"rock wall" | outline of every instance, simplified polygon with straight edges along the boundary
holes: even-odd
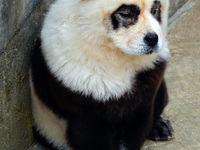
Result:
[[[34,44],[34,39],[38,33],[45,13],[48,6],[53,0],[0,0],[0,150],[26,150],[31,144],[33,140],[32,137],[31,130],[32,118],[31,120],[30,102],[28,76],[29,55],[32,48]]]
[[[39,33],[44,16],[45,13],[49,6],[54,0],[0,0],[0,150],[26,150],[32,144],[33,140],[31,130],[32,121],[31,116],[31,112],[29,91],[28,74],[29,58],[30,52],[33,48],[35,36]],[[171,6],[169,16],[172,17],[178,9],[180,9],[188,0],[171,0]]]
[[[177,18],[187,11],[188,10],[192,8],[198,0],[170,0],[169,18],[169,29],[170,31],[173,26]]]
[[[170,6],[169,17],[173,16],[176,12],[176,11],[182,7],[188,0],[170,0]]]

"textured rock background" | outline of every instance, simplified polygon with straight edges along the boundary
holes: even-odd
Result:
[[[28,73],[29,55],[34,43],[34,39],[37,34],[42,22],[46,8],[48,8],[48,4],[53,0],[0,0],[0,150],[24,150],[31,146],[32,141],[31,126],[32,122],[31,118],[29,89],[28,80]]]
[[[169,17],[170,17],[175,14],[177,10],[181,8],[187,1],[192,1],[190,0],[170,0],[170,8]]]
[[[28,80],[28,72],[29,58],[30,52],[33,47],[35,38],[39,31],[46,11],[49,5],[54,0],[0,0],[0,149],[5,150],[26,150],[32,143],[31,125],[32,123],[30,105],[29,87]],[[171,0],[171,6],[169,15],[172,19],[176,11],[181,9],[185,3],[189,3],[195,0]]]

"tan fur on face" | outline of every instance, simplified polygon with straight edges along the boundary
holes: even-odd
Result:
[[[117,29],[113,29],[111,18],[107,16],[111,16],[107,14],[106,15],[104,19],[104,24],[106,27],[108,31],[108,33],[114,44],[114,45],[124,52],[131,55],[141,55],[145,53],[144,49],[146,49],[146,43],[144,43],[144,38],[147,33],[156,33],[159,37],[158,46],[158,50],[161,50],[166,40],[166,29],[165,31],[166,25],[166,11],[163,10],[163,24],[158,22],[150,12],[154,1],[152,0],[147,0],[149,1],[143,0],[139,1],[135,0],[136,1],[132,1],[131,5],[136,5],[140,10],[140,14],[136,23],[126,28],[125,27],[121,27]],[[128,5],[130,1],[122,3]]]

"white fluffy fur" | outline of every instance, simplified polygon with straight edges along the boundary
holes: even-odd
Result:
[[[160,0],[163,6],[162,10],[163,18],[162,17],[163,22],[161,26],[150,13],[150,11],[153,0],[89,0],[57,0],[50,10],[46,17],[42,31],[42,45],[43,53],[47,62],[48,66],[54,75],[67,87],[76,92],[80,92],[84,95],[92,95],[96,100],[105,101],[112,97],[117,98],[124,94],[124,92],[131,90],[131,85],[133,84],[136,71],[142,70],[154,67],[153,63],[159,59],[168,59],[169,55],[169,51],[167,47],[166,36],[167,12],[168,0]],[[127,29],[120,29],[117,31],[113,31],[111,23],[110,16],[120,5],[125,3],[126,4],[135,4],[139,6],[144,10],[141,15],[137,24]],[[157,33],[159,37],[159,51],[150,55],[141,55],[144,43],[143,42],[143,38],[146,33],[152,31]]]

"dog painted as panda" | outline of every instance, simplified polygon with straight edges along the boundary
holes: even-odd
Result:
[[[31,63],[30,76],[32,99],[32,108],[34,120],[33,132],[36,138],[50,149],[67,150],[139,150],[147,137],[153,140],[169,140],[173,138],[174,134],[170,122],[161,118],[160,116],[168,101],[167,89],[163,76],[169,56],[169,52],[166,38],[166,34],[169,0],[66,0],[57,0],[51,7],[45,19],[41,33],[41,40],[37,41],[36,46],[32,54]]]

